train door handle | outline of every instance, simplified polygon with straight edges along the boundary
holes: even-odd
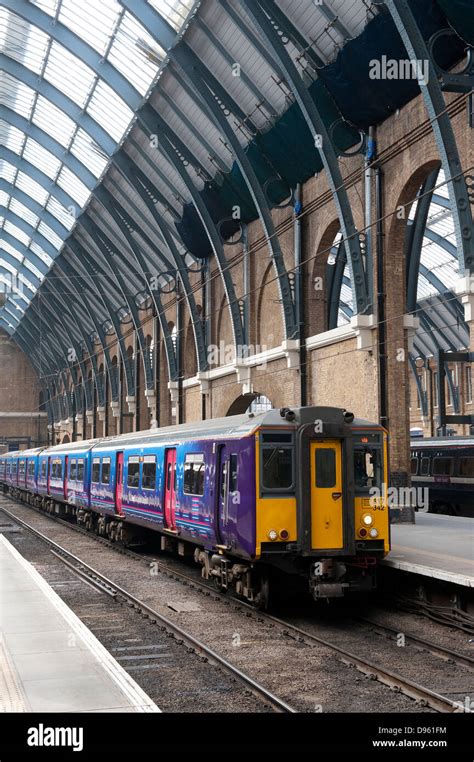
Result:
[[[342,492],[332,492],[332,498],[335,500],[337,500],[342,497]]]

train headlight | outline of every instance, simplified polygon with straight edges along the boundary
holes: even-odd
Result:
[[[367,527],[372,525],[374,521],[374,519],[372,515],[368,514],[364,514],[362,517],[362,523]]]
[[[371,538],[375,538],[378,537],[379,531],[374,527],[370,529],[369,534]]]
[[[268,538],[270,541],[274,541],[278,539],[278,533],[277,531],[272,529],[268,533]]]
[[[284,529],[283,529],[281,530],[280,531],[280,537],[282,540],[286,540],[289,538],[289,534],[288,530]]]

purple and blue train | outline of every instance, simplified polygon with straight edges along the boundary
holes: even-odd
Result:
[[[271,588],[302,580],[315,599],[337,597],[374,588],[377,562],[390,550],[388,504],[371,496],[375,487],[383,495],[382,485],[387,483],[387,433],[380,425],[353,418],[353,414],[336,407],[306,407],[240,415],[117,436],[0,455],[0,480],[6,493],[52,513],[74,515],[79,523],[110,539],[132,545],[146,529],[160,533],[162,549],[177,550],[180,555],[193,554],[204,578],[213,579],[221,590],[231,589],[256,605],[267,606]]]

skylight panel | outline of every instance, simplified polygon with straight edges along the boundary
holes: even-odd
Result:
[[[30,24],[22,18],[4,9],[0,9],[0,29],[7,28],[6,38],[2,46],[2,53],[22,64],[32,71],[37,74],[41,73],[44,59],[47,49],[49,41],[49,36],[36,27]]]
[[[41,95],[38,98],[32,119],[33,123],[39,127],[63,146],[68,147],[72,137],[76,128],[76,123],[60,109],[53,104]]]
[[[49,193],[44,187],[34,180],[28,175],[20,171],[17,176],[15,183],[16,187],[23,191],[31,197],[42,206],[46,203]]]
[[[3,227],[4,231],[8,233],[18,239],[22,243],[26,246],[28,246],[30,240],[30,236],[23,231],[18,227],[12,223],[10,221],[6,220]]]
[[[34,241],[32,241],[30,245],[31,251],[35,254],[49,267],[53,264],[53,260],[50,255],[47,254],[41,246]]]
[[[29,0],[31,4],[36,6],[49,15],[55,16],[56,10],[59,0]]]
[[[19,252],[16,248],[6,241],[2,240],[0,243],[0,250],[5,250],[8,254],[21,263],[22,263],[24,259],[24,255]]]
[[[67,209],[53,196],[51,196],[46,206],[47,211],[50,212],[69,232],[75,224],[75,216]]]
[[[29,224],[33,227],[36,227],[39,221],[38,216],[32,212],[29,208],[14,198],[12,198],[9,207],[12,212]]]
[[[24,133],[7,122],[1,119],[0,120],[0,145],[4,146],[18,155],[20,155],[23,145],[25,137]]]
[[[0,177],[8,182],[12,183],[16,173],[16,168],[8,162],[0,158]]]
[[[123,18],[117,29],[108,57],[111,63],[125,76],[142,95],[147,92],[166,54],[156,41],[136,19],[130,13],[125,13]]]
[[[62,247],[63,243],[63,239],[60,238],[47,224],[42,221],[38,227],[38,232],[42,235],[58,250]]]
[[[101,0],[95,3],[82,0],[62,0],[58,19],[98,52],[104,55],[122,9],[119,3],[114,0]]]
[[[10,199],[10,195],[4,191],[0,191],[0,206],[7,207]]]
[[[134,114],[124,101],[104,82],[99,80],[95,88],[89,104],[87,110],[96,121],[119,143],[128,128]]]
[[[92,69],[58,43],[53,41],[44,74],[45,79],[55,86],[80,106],[84,107],[91,89],[94,83],[96,76]]]
[[[28,161],[49,177],[51,179],[55,179],[61,166],[61,161],[35,141],[28,137],[23,153],[23,158]]]
[[[30,118],[35,98],[35,94],[34,90],[4,71],[0,71],[0,103],[10,108],[20,115],[26,118]]]
[[[183,25],[193,5],[194,0],[148,0],[149,4],[174,27],[176,31],[179,31]]]
[[[74,173],[67,168],[64,165],[57,179],[57,184],[73,199],[78,203],[81,208],[84,206],[88,199],[90,194],[90,190],[79,179]]]
[[[98,178],[104,170],[108,162],[97,145],[84,130],[79,129],[70,147],[70,152],[77,158]]]
[[[27,268],[40,280],[42,279],[42,274],[40,270],[38,270],[28,258],[25,258],[23,265]]]

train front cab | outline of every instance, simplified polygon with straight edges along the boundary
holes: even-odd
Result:
[[[376,586],[376,563],[389,549],[389,513],[385,486],[387,479],[387,436],[382,428],[363,422],[352,424],[350,414],[341,417],[341,411],[334,411],[322,425],[324,436],[317,436],[305,427],[300,431],[300,440],[302,461],[309,457],[309,464],[301,469],[301,496],[298,520],[298,534],[302,555],[311,558],[310,589],[314,598],[340,597],[352,592],[368,592]]]
[[[296,423],[294,456],[295,460],[296,501],[291,494],[267,501],[257,500],[257,526],[262,560],[268,559],[286,566],[293,553],[294,568],[308,577],[311,593],[315,599],[341,597],[350,592],[368,591],[374,588],[376,565],[389,549],[389,515],[385,485],[387,481],[387,435],[382,427],[361,421],[353,421],[353,416],[337,408],[303,408],[286,415],[286,420]],[[281,524],[290,529],[284,543],[280,528]],[[266,445],[261,437],[259,461]],[[265,477],[260,467],[260,490]],[[292,521],[292,508],[295,512],[296,521]]]

